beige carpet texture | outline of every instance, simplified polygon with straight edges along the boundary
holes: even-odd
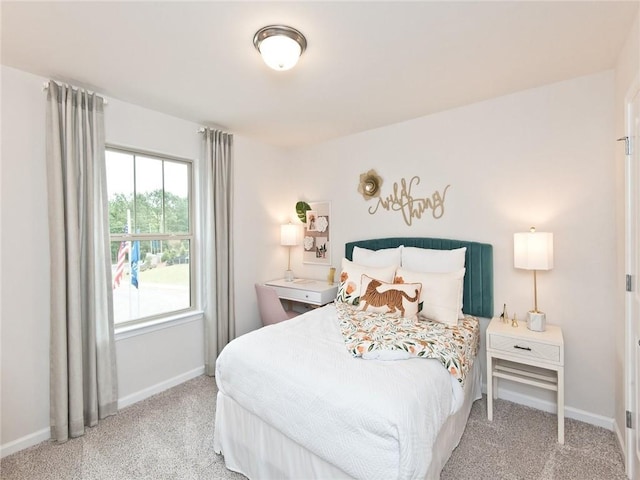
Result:
[[[213,452],[216,385],[213,378],[201,376],[122,410],[117,415],[104,420],[95,428],[88,429],[84,436],[59,445],[46,442],[4,458],[0,464],[1,480],[49,480],[72,479],[83,480],[164,479],[168,480],[241,479],[246,477],[225,469],[223,457]],[[626,480],[622,454],[613,433],[607,430],[570,419],[566,419],[565,446],[556,443],[556,419],[554,415],[500,400],[494,404],[494,422],[487,422],[484,398],[475,402],[463,438],[442,472],[441,480],[487,479],[532,480],[570,479],[583,480]]]

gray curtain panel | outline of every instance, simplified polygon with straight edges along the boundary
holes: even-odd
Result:
[[[211,376],[215,375],[215,363],[219,353],[225,345],[235,337],[234,281],[233,264],[233,232],[232,228],[233,206],[233,163],[232,159],[233,135],[216,130],[205,129],[203,136],[205,159],[201,170],[202,178],[203,216],[202,220],[203,254],[203,307],[205,318],[205,373]]]
[[[99,420],[117,412],[117,385],[113,323],[113,301],[111,287],[111,264],[110,260],[104,136],[103,99],[96,95],[50,81],[47,96],[46,142],[51,270],[50,314],[51,332],[50,350],[51,434],[54,441],[63,442],[69,438],[83,435],[86,426],[95,426]]]

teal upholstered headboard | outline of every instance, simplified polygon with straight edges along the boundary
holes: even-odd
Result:
[[[466,247],[465,271],[463,301],[463,313],[488,318],[492,318],[494,309],[493,290],[493,262],[492,245],[475,242],[445,239],[414,237],[400,237],[394,238],[373,239],[350,242],[345,244],[345,257],[352,261],[353,248],[356,246],[373,250],[402,246],[446,250]]]

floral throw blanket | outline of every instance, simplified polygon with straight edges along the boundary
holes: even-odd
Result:
[[[467,316],[454,327],[433,321],[411,320],[404,318],[393,318],[384,314],[357,310],[355,306],[344,303],[336,302],[336,307],[340,328],[348,351],[355,357],[362,357],[366,359],[402,359],[414,357],[438,359],[463,387],[466,376],[477,353],[479,342],[479,322],[475,317]]]

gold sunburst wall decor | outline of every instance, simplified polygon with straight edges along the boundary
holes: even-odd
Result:
[[[382,185],[383,180],[377,173],[373,168],[367,172],[360,175],[360,182],[358,188],[358,192],[363,196],[365,200],[369,200],[380,195],[380,189]]]

